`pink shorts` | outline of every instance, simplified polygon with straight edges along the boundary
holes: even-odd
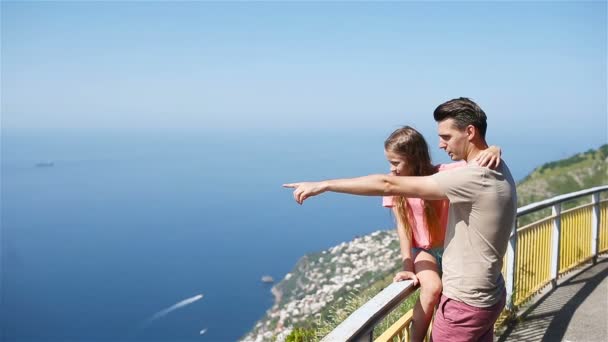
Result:
[[[506,296],[503,291],[500,301],[493,306],[483,308],[471,306],[462,302],[447,297],[442,295],[434,320],[432,330],[432,342],[438,342],[448,341],[453,342],[485,341],[493,342],[494,324],[504,307]]]

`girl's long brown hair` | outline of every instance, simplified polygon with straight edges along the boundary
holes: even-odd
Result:
[[[397,154],[406,160],[407,176],[426,176],[434,174],[436,170],[435,166],[432,164],[427,144],[423,136],[416,130],[409,126],[403,126],[392,133],[386,140],[384,144],[385,150]],[[438,216],[444,201],[438,201],[424,200],[424,225],[428,229],[431,242],[431,246],[438,246],[443,244],[444,237],[440,224]],[[412,213],[404,196],[395,196],[394,206],[396,210],[398,222],[402,223],[408,236],[412,236],[412,228],[409,223],[413,221]]]

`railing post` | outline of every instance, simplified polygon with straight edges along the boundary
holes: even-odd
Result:
[[[600,196],[599,192],[592,194],[592,201],[593,205],[592,210],[592,227],[591,225],[592,232],[591,237],[592,235],[591,242],[591,251],[593,264],[597,264],[597,258],[599,247],[599,243],[600,217]]]
[[[514,310],[515,292],[515,277],[516,263],[517,241],[517,228],[518,224],[516,219],[513,225],[507,249],[506,260],[506,277],[505,281],[506,289],[506,301],[507,299],[506,308],[507,310],[512,312]]]
[[[560,248],[561,232],[561,203],[557,203],[552,206],[552,215],[554,216],[552,228],[552,240],[551,263],[551,283],[553,287],[557,287],[557,280],[559,273]]]
[[[373,326],[370,330],[360,335],[359,335],[352,340],[352,342],[373,342]]]

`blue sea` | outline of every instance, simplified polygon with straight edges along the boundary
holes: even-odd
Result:
[[[18,134],[5,133],[2,137],[1,228],[1,341],[233,341],[246,334],[273,303],[269,285],[261,282],[262,275],[270,275],[278,281],[291,269],[302,255],[324,249],[363,234],[392,227],[391,217],[376,198],[329,194],[310,200],[301,207],[294,202],[290,191],[280,186],[285,182],[386,172],[388,167],[382,153],[382,142],[386,132],[380,131],[363,136],[357,132],[317,132],[313,134],[209,132],[205,133],[45,132]],[[200,293],[202,299],[174,310],[156,319],[151,318],[159,312]],[[53,162],[53,167],[36,167],[39,162]]]
[[[186,132],[46,131],[21,133],[4,129],[1,142],[1,283],[0,340],[5,341],[235,341],[247,333],[272,305],[271,285],[260,282],[262,276],[269,275],[278,281],[293,268],[298,259],[306,253],[316,252],[373,231],[393,227],[391,214],[381,206],[380,198],[327,194],[311,199],[300,206],[294,202],[290,190],[280,187],[285,182],[354,176],[388,172],[382,142],[391,130],[327,130],[295,132],[277,131],[194,131]],[[522,162],[511,163],[512,174],[519,180],[539,162]],[[204,298],[172,310],[165,310],[202,293]],[[446,157],[437,148],[431,148],[434,159],[445,163]],[[53,162],[52,168],[35,166],[42,162]]]

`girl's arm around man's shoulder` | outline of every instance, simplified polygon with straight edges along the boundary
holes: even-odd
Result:
[[[500,147],[492,145],[484,150],[480,151],[478,155],[472,160],[480,166],[484,167],[488,167],[491,169],[496,169],[500,165],[502,152]],[[468,164],[463,160],[461,161],[444,164],[440,164],[436,166],[438,172],[464,167]]]
[[[438,172],[455,169],[459,168],[464,167],[467,165],[467,162],[463,160],[461,161],[443,164],[438,164],[436,167]]]

